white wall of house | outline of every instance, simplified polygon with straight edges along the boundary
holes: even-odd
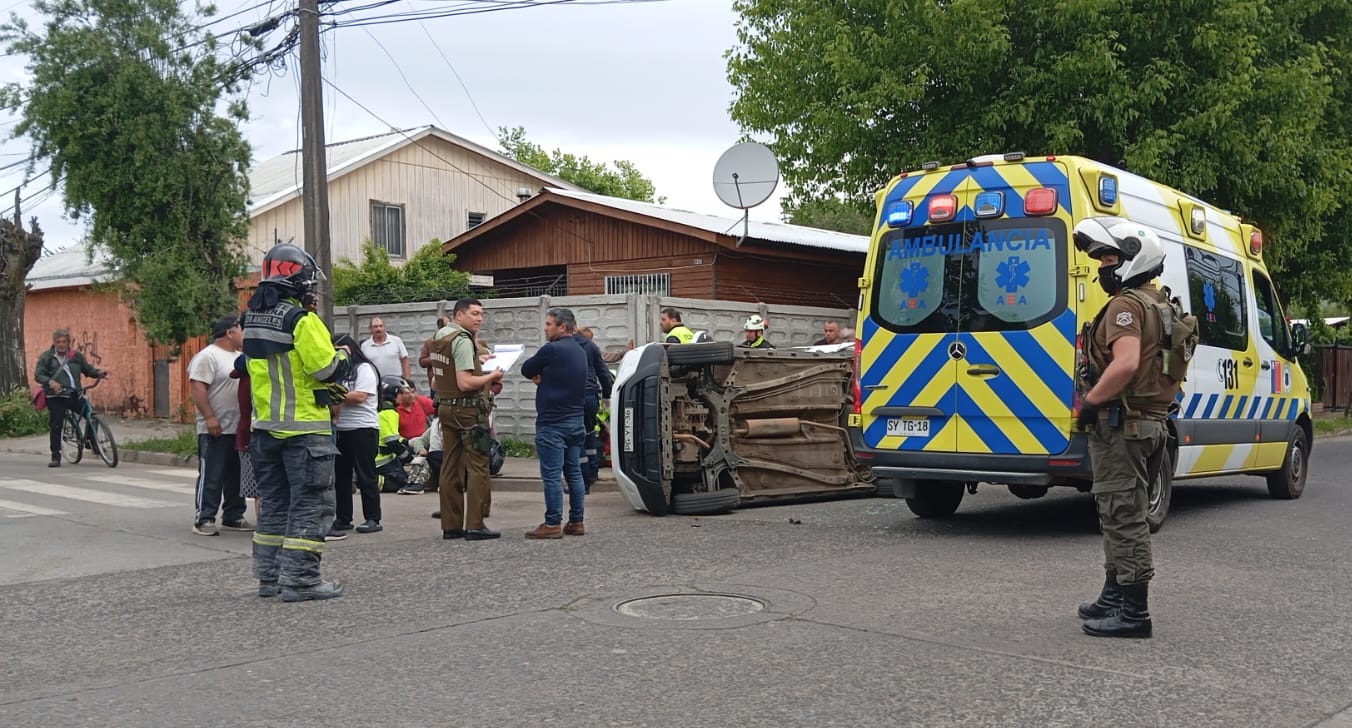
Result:
[[[345,258],[359,262],[362,243],[372,237],[372,201],[384,203],[402,208],[404,245],[403,255],[391,255],[393,262],[405,261],[433,238],[445,241],[467,230],[469,213],[482,213],[489,218],[519,203],[516,190],[525,187],[536,193],[544,184],[538,179],[496,161],[430,135],[329,181],[331,259],[336,262]],[[253,217],[249,235],[251,257],[257,262],[276,240],[304,246],[304,219],[300,197]]]

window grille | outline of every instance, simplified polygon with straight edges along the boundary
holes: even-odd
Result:
[[[649,273],[651,274],[609,275],[605,278],[605,294],[642,295],[654,294],[661,296],[670,296],[670,273]]]

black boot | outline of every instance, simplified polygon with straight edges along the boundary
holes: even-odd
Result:
[[[1148,638],[1152,636],[1152,623],[1148,610],[1148,581],[1137,584],[1121,585],[1122,599],[1122,606],[1117,612],[1107,618],[1086,620],[1082,626],[1084,632],[1092,636],[1109,637]]]
[[[1114,572],[1106,572],[1106,577],[1104,585],[1100,594],[1095,601],[1080,604],[1078,608],[1078,616],[1082,619],[1101,619],[1112,616],[1122,605],[1122,593]]]

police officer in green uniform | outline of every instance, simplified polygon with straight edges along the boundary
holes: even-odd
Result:
[[[488,390],[492,383],[502,379],[503,373],[499,368],[484,374],[474,339],[483,323],[483,308],[479,299],[465,298],[455,302],[451,323],[434,334],[430,347],[433,379],[437,395],[438,416],[443,435],[443,464],[439,475],[440,515],[444,539],[486,540],[500,538],[500,532],[486,528],[484,523],[485,505],[490,495],[489,453],[492,446],[488,418],[491,406]]]
[[[336,447],[332,436],[330,405],[342,398],[334,396],[351,365],[346,352],[334,348],[325,322],[303,305],[300,299],[318,283],[321,274],[312,257],[295,245],[279,244],[263,258],[260,283],[243,318],[243,351],[247,361],[253,406],[252,464],[261,494],[260,516],[253,537],[253,573],[259,581],[258,596],[280,596],[287,602],[334,598],[343,595],[341,584],[321,580],[320,561],[336,510],[334,484]]]
[[[747,320],[744,326],[744,341],[738,344],[739,347],[746,348],[771,349],[775,348],[765,337],[766,322],[759,314],[753,314]]]
[[[686,344],[694,343],[696,339],[696,334],[682,323],[682,315],[680,311],[670,306],[661,310],[659,318],[659,324],[664,334],[663,343]]]
[[[1148,585],[1154,574],[1148,523],[1149,488],[1163,465],[1167,436],[1166,419],[1181,385],[1167,376],[1162,367],[1160,317],[1140,299],[1161,300],[1161,292],[1151,283],[1163,270],[1164,250],[1156,234],[1140,225],[1121,218],[1088,218],[1075,226],[1075,246],[1099,262],[1099,283],[1112,296],[1090,327],[1087,365],[1079,367],[1077,382],[1082,399],[1077,424],[1086,431],[1093,470],[1093,487],[1105,551],[1105,584],[1097,600],[1079,606],[1083,629],[1089,635],[1107,637],[1151,637],[1152,624],[1148,609]]]

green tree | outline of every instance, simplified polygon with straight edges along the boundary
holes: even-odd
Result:
[[[251,150],[238,129],[247,116],[243,101],[235,100],[239,67],[218,58],[211,33],[196,28],[174,0],[35,0],[34,9],[44,16],[44,26],[36,31],[16,15],[0,31],[10,53],[28,56],[29,83],[5,86],[0,102],[21,114],[12,134],[31,138],[33,159],[50,161],[53,179],[63,180],[63,200],[68,215],[87,219],[89,243],[106,248],[124,293],[152,342],[179,344],[206,331],[214,317],[237,306],[233,280],[243,272],[247,213],[247,176]]]
[[[786,221],[792,224],[868,236],[872,229],[874,220],[874,212],[869,204],[857,201],[849,201],[834,197],[801,200],[786,199],[783,203]]]
[[[594,193],[644,202],[665,203],[666,197],[657,197],[654,184],[643,175],[631,161],[619,160],[613,163],[614,169],[605,163],[592,161],[586,156],[578,156],[556,149],[550,152],[527,140],[525,129],[519,126],[511,129],[499,127],[498,140],[504,154],[517,161],[558,177]]]
[[[1339,3],[1302,0],[1119,3],[1102,0],[964,0],[940,3],[882,0],[824,3],[807,0],[735,0],[739,44],[727,53],[729,77],[736,91],[730,114],[748,133],[770,138],[787,182],[803,197],[868,197],[896,173],[930,160],[954,162],[989,152],[1020,151],[1037,154],[1080,154],[1151,177],[1241,214],[1263,227],[1280,289],[1309,306],[1322,297],[1346,301],[1352,293],[1352,218],[1345,200],[1352,170],[1352,7]]]
[[[367,241],[363,246],[363,260],[360,267],[348,259],[342,259],[335,264],[333,271],[334,300],[336,305],[362,305],[445,300],[455,300],[470,294],[468,274],[454,269],[455,255],[442,255],[442,241],[435,239],[424,246],[402,267],[396,267],[390,263],[387,251]]]

